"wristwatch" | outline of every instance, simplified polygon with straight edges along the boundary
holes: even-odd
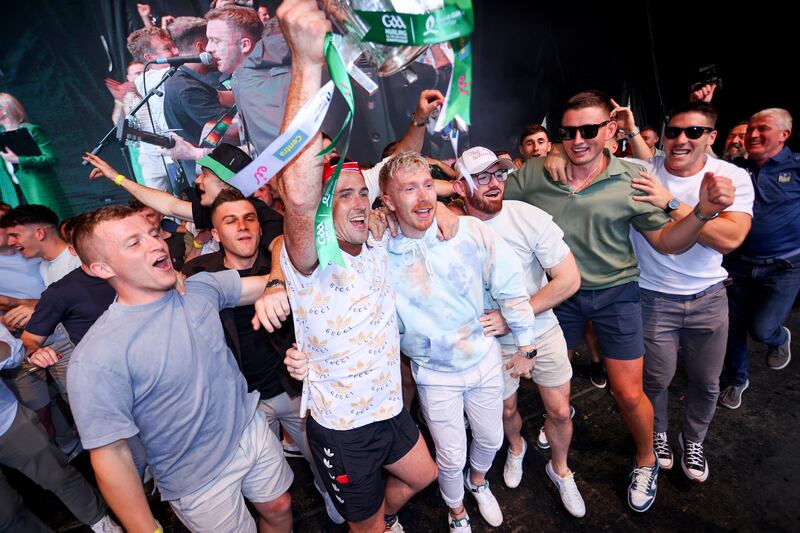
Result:
[[[265,289],[268,289],[279,285],[283,287],[285,290],[286,286],[284,280],[276,279],[271,279],[266,285]]]
[[[702,222],[707,222],[716,219],[720,214],[720,212],[717,212],[710,216],[706,216],[701,213],[699,209],[699,206],[695,206],[693,212],[696,218]]]
[[[626,132],[625,136],[627,139],[631,139],[636,136],[640,134],[640,130],[638,127],[628,132]]]
[[[673,198],[668,201],[667,206],[664,211],[668,214],[677,209],[680,207],[681,203],[677,198]]]
[[[527,352],[525,352],[519,351],[518,354],[530,360],[531,359],[535,358],[537,356],[538,350],[537,348],[533,348],[533,349]]]

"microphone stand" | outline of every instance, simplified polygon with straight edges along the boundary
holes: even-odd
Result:
[[[159,92],[158,89],[164,84],[166,80],[177,72],[178,66],[172,66],[156,85],[148,91],[141,101],[137,103],[127,116],[124,117],[120,120],[127,120],[133,118],[136,112],[144,106],[150,98]],[[100,141],[96,147],[90,153],[93,155],[97,155],[108,145],[115,141],[122,141],[122,139],[118,139],[116,135],[118,125],[114,125],[109,131]],[[124,153],[124,144],[121,143],[120,146],[123,150],[124,159],[129,166],[129,175],[134,176],[127,157]],[[85,166],[89,163],[82,161],[82,165]]]

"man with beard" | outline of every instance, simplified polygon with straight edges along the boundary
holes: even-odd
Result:
[[[509,246],[481,222],[471,217],[461,217],[456,235],[448,241],[437,240],[438,224],[434,221],[436,194],[428,163],[419,153],[402,152],[388,161],[381,170],[380,179],[384,202],[397,218],[400,234],[389,242],[390,278],[403,281],[396,284],[402,352],[410,358],[421,407],[436,446],[440,491],[449,509],[448,524],[451,531],[471,532],[470,522],[463,500],[465,486],[476,499],[482,516],[494,528],[503,523],[502,512],[485,476],[502,442],[503,384],[500,343],[493,337],[485,335],[481,319],[484,315],[484,286],[498,304],[519,348],[507,365],[513,377],[530,375],[536,353],[533,314],[517,257]],[[462,411],[466,413],[473,439],[469,455]],[[506,171],[514,167],[510,159],[495,160]],[[462,475],[468,454],[471,467]]]
[[[453,183],[454,189],[465,201],[466,213],[483,221],[511,246],[522,264],[524,281],[536,319],[535,330],[538,353],[531,377],[537,385],[546,412],[545,429],[552,452],[552,459],[547,463],[546,472],[559,490],[564,505],[571,514],[581,518],[585,513],[585,505],[567,463],[567,457],[572,434],[569,398],[572,373],[565,340],[552,309],[580,288],[580,274],[572,254],[563,239],[563,233],[545,212],[526,203],[503,199],[507,173],[500,160],[484,147],[473,147],[463,153],[460,160],[477,186],[472,191],[463,177]],[[517,409],[517,391],[519,387],[519,376],[513,377],[507,367],[504,371],[503,415],[504,433],[509,442],[508,454],[504,470],[504,480],[511,489],[518,486],[522,476],[522,466],[527,444],[521,435],[522,420]],[[510,362],[516,350],[514,340],[496,302],[489,300],[489,308],[481,319],[486,336],[498,336],[502,347],[504,366]]]
[[[724,150],[722,156],[723,159],[727,161],[732,161],[738,158],[747,158],[747,153],[745,147],[745,139],[748,123],[747,121],[743,121],[732,127],[726,138]]]

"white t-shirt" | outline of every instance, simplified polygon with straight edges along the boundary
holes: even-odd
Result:
[[[552,217],[541,209],[520,201],[504,200],[502,210],[496,216],[484,222],[508,243],[520,259],[522,264],[524,281],[528,294],[533,295],[548,283],[545,270],[556,266],[566,258],[570,251],[568,246],[563,239],[564,233],[553,221]],[[553,311],[550,309],[536,315],[534,332],[536,339],[559,323]],[[513,336],[509,334],[499,339],[503,346],[515,346]],[[489,298],[490,307],[495,309],[499,308],[495,302]]]
[[[641,272],[639,282],[640,287],[651,290],[669,294],[686,295],[696,294],[727,278],[727,272],[722,266],[722,253],[698,243],[682,254],[661,254],[654,249],[641,234],[631,228],[631,239]],[[725,161],[708,157],[705,165],[701,171],[693,176],[683,177],[674,176],[665,169],[663,157],[655,156],[651,163],[635,160],[635,162],[644,166],[671,192],[673,196],[689,206],[695,206],[699,200],[699,188],[705,173],[712,172],[716,175],[731,178],[736,189],[734,203],[725,212],[745,212],[752,217],[752,206],[754,199],[754,192],[751,179],[745,170]]]
[[[370,204],[371,206],[381,193],[379,181],[379,175],[381,169],[391,157],[390,155],[382,160],[373,167],[362,171],[368,191]]]
[[[281,255],[293,316],[298,347],[310,355],[309,386],[309,406],[315,421],[327,428],[335,430],[353,429],[396,416],[402,410],[402,394],[395,292],[388,276],[387,236],[380,242],[370,239],[357,257],[342,253],[346,265],[344,269],[333,263],[325,268],[318,267],[307,277],[294,269],[284,245]]]
[[[81,262],[79,258],[70,252],[69,247],[65,247],[63,251],[55,258],[51,262],[43,259],[39,265],[39,271],[46,287],[59,280],[76,268],[80,266]]]

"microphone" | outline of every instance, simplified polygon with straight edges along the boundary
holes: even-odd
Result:
[[[158,64],[167,64],[171,66],[178,66],[187,63],[201,63],[205,65],[210,65],[212,62],[212,57],[210,53],[206,52],[203,52],[196,56],[181,56],[166,58],[157,58],[151,61],[151,63]]]

